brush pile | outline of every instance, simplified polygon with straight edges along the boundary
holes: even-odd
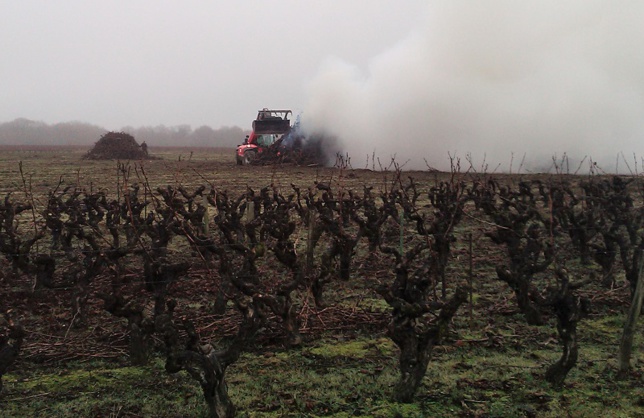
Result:
[[[147,145],[139,145],[132,135],[122,132],[108,132],[99,139],[94,146],[84,157],[84,159],[93,160],[129,160],[152,159],[154,158],[149,156],[147,150]]]
[[[260,154],[250,163],[256,165],[291,164],[302,166],[326,166],[329,162],[328,152],[325,148],[325,144],[328,147],[330,139],[319,135],[307,138],[302,136],[286,137],[279,140],[269,147],[267,151]]]

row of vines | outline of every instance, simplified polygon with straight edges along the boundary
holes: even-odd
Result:
[[[199,383],[212,416],[231,417],[236,410],[226,390],[225,372],[258,339],[272,332],[286,348],[303,345],[304,305],[319,312],[332,304],[324,295],[338,283],[355,280],[387,303],[387,334],[399,349],[400,378],[391,395],[398,402],[411,402],[424,378],[434,346],[449,343],[456,314],[464,315],[477,279],[468,263],[455,266],[454,247],[470,245],[472,224],[484,232],[485,245],[496,246],[504,260],[495,266],[496,278],[515,294],[518,311],[531,326],[556,326],[561,346],[561,358],[544,371],[544,379],[560,388],[578,359],[577,323],[593,308],[589,300],[580,296],[581,288],[611,287],[623,276],[637,297],[644,245],[640,178],[591,176],[581,179],[562,176],[511,182],[488,175],[475,175],[453,172],[430,184],[420,184],[399,170],[385,174],[381,185],[352,190],[343,185],[341,172],[336,180],[285,189],[271,185],[234,196],[212,184],[195,187],[169,186],[152,189],[142,169],[123,164],[119,166],[121,180],[116,197],[102,190],[60,184],[48,192],[45,203],[34,198],[27,189],[6,195],[0,205],[0,252],[5,258],[4,284],[34,300],[46,301],[48,293],[63,288],[69,291],[68,307],[73,321],[65,335],[87,326],[90,300],[100,300],[105,311],[127,323],[128,356],[132,364],[145,365],[152,354],[163,356],[167,373],[185,371]],[[196,272],[212,284],[212,315],[233,315],[235,325],[221,345],[205,339],[183,305],[190,302],[176,289],[194,279]],[[31,330],[22,325],[21,312],[8,299],[0,301],[3,318],[0,339],[0,376],[17,365]],[[622,340],[621,367],[628,371],[633,328],[639,309],[635,309]],[[376,256],[387,263],[386,273],[373,277],[361,271]],[[572,263],[592,267],[600,274],[581,276],[569,268]]]

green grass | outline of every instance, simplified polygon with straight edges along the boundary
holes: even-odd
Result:
[[[12,373],[3,377],[4,389],[0,406],[4,416],[29,417],[150,416],[181,416],[194,417],[203,416],[205,412],[205,405],[200,391],[187,376],[165,374],[162,361],[156,361],[148,367],[123,367],[105,362],[98,362],[89,364],[77,363],[61,368],[34,373]]]
[[[641,385],[641,373],[634,373],[625,380],[617,380],[613,360],[602,346],[582,345],[579,367],[572,371],[563,390],[557,391],[550,388],[542,378],[545,368],[559,357],[558,345],[531,346],[525,349],[500,346],[493,347],[477,342],[437,347],[423,383],[413,403],[406,405],[389,401],[393,386],[398,378],[396,348],[387,338],[380,336],[347,339],[328,336],[297,349],[274,351],[262,348],[257,352],[243,354],[240,360],[228,369],[227,380],[230,395],[241,417],[319,417],[323,416],[346,417],[424,417],[476,416],[485,417],[550,417],[573,416],[644,417],[644,389]],[[123,367],[109,362],[71,363],[68,367],[11,373],[3,378],[5,386],[0,403],[4,416],[90,416],[201,417],[207,414],[200,387],[184,373],[165,374],[162,360],[158,359],[146,367]]]

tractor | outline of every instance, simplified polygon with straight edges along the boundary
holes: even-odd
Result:
[[[238,165],[247,165],[258,159],[268,156],[268,154],[279,154],[279,144],[284,136],[290,132],[292,128],[289,118],[293,111],[289,110],[273,110],[265,108],[258,111],[257,117],[252,124],[252,133],[245,139],[243,144],[237,146],[236,151],[236,160]]]

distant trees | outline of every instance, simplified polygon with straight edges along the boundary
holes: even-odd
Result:
[[[204,125],[194,130],[191,135],[195,146],[211,146],[218,141],[215,140],[217,134],[215,130],[208,126]]]
[[[59,123],[50,125],[40,121],[35,121],[23,118],[19,118],[9,122],[0,123],[0,145],[93,145],[107,130],[99,126],[77,121]],[[134,136],[139,143],[144,141],[153,146],[168,146],[231,147],[241,143],[244,137],[248,132],[239,127],[229,127],[225,126],[218,129],[214,129],[206,125],[201,126],[193,130],[190,125],[185,124],[172,127],[161,125],[153,127],[137,127],[128,126],[119,130]]]
[[[161,125],[153,127],[142,127],[136,128],[128,126],[121,130],[134,136],[139,143],[143,141],[155,146],[200,146],[223,147],[231,147],[242,143],[244,136],[249,134],[239,127],[222,127],[216,130],[206,125],[201,126],[194,130],[188,125],[181,125],[170,127]]]
[[[80,122],[68,122],[49,125],[43,122],[20,118],[13,121],[0,124],[0,144],[5,145],[68,145],[85,144],[89,145],[96,141],[106,130],[100,127]]]

